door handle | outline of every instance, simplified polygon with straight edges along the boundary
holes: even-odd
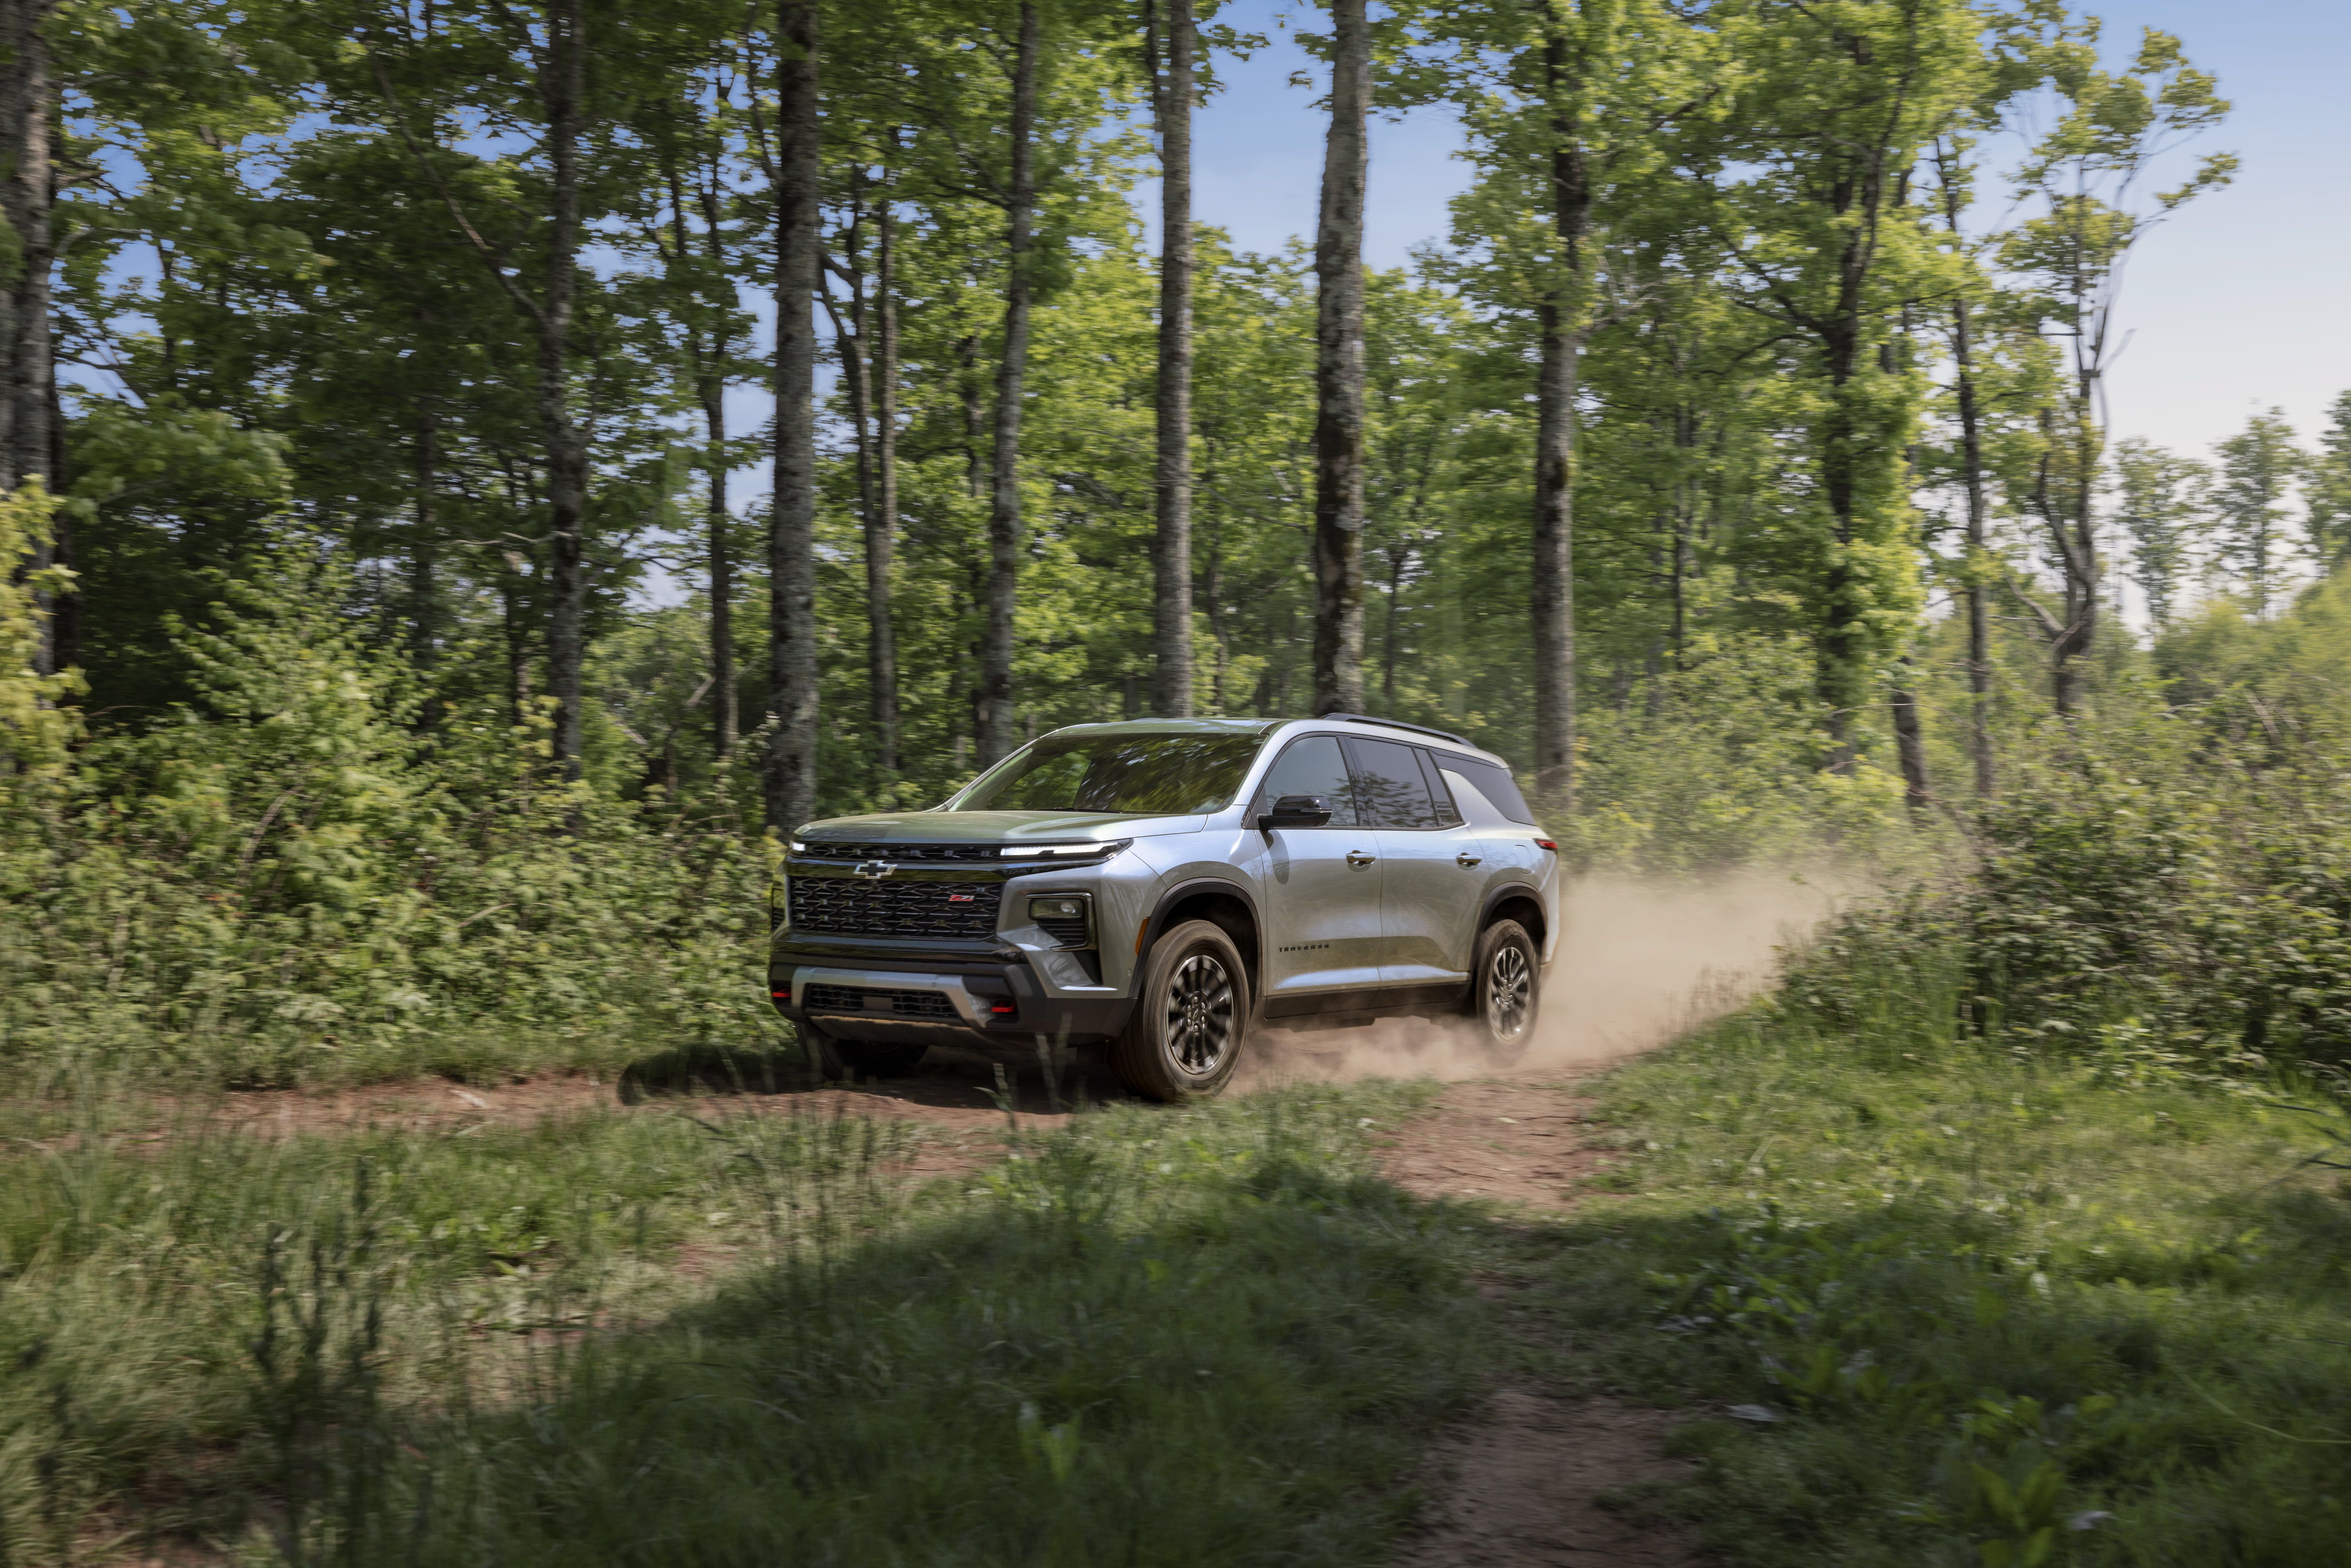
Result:
[[[1457,854],[1456,864],[1465,868],[1474,867],[1481,862],[1481,857],[1464,851]]]
[[[1377,857],[1357,850],[1349,852],[1345,858],[1350,866],[1360,867],[1373,863]]]

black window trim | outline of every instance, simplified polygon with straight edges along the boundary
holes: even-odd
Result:
[[[1444,779],[1442,767],[1437,756],[1430,747],[1416,747],[1422,767],[1425,781],[1430,789],[1433,803],[1437,804],[1440,818],[1448,811],[1453,819],[1450,822],[1440,821],[1432,831],[1455,831],[1467,825],[1466,817]]]
[[[1358,795],[1359,802],[1365,796],[1360,786],[1360,779],[1365,769],[1364,766],[1353,753],[1356,742],[1373,742],[1401,747],[1406,750],[1420,753],[1426,749],[1407,742],[1381,737],[1345,736],[1340,736],[1352,777],[1359,781]],[[1424,828],[1372,824],[1372,831],[1451,831],[1463,824],[1458,822],[1450,825],[1437,824]],[[1426,774],[1424,768],[1424,788],[1427,787]],[[1451,799],[1448,789],[1446,795],[1449,802]],[[1460,815],[1456,802],[1456,816]]]
[[[1347,771],[1350,788],[1355,798],[1353,805],[1359,809],[1364,798],[1359,771],[1345,733],[1332,731],[1315,731],[1290,736],[1275,753],[1250,795],[1249,821],[1272,803],[1266,797],[1267,783],[1290,749],[1303,742],[1315,738],[1330,738],[1338,742],[1343,766]],[[1284,831],[1377,831],[1366,823],[1325,823],[1319,829]]]

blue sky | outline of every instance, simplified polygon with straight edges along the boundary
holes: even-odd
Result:
[[[2084,8],[2104,18],[2109,50],[2131,49],[2146,26],[2179,34],[2192,61],[2217,75],[2235,110],[2197,150],[2233,150],[2242,162],[2233,186],[2199,198],[2143,240],[2126,280],[2119,319],[2131,339],[2112,376],[2111,405],[2116,435],[2140,435],[2199,455],[2259,410],[2280,405],[2307,438],[2328,402],[2351,384],[2351,5],[2342,0],[2136,0]],[[1236,0],[1219,17],[1273,40],[1255,59],[1218,62],[1227,89],[1203,110],[1197,128],[1196,203],[1198,220],[1225,227],[1243,248],[1275,249],[1293,235],[1311,235],[1320,175],[1322,118],[1311,106],[1317,92],[1287,85],[1310,61],[1287,31],[1291,16],[1314,28],[1320,13],[1293,0]],[[1374,129],[1366,217],[1366,258],[1378,267],[1404,264],[1413,244],[1446,234],[1448,200],[1465,183],[1458,132],[1443,111],[1425,110]]]

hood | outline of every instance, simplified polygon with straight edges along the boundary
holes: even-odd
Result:
[[[929,810],[870,814],[822,820],[801,826],[793,836],[803,839],[851,840],[868,842],[997,842],[1108,841],[1198,831],[1205,819],[1197,815],[1141,816],[1070,811],[1019,810],[944,811]]]

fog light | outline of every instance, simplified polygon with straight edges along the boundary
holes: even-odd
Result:
[[[1030,923],[1051,937],[1057,946],[1063,948],[1084,948],[1092,946],[1090,898],[1083,894],[1041,894],[1029,898],[1027,907]]]

